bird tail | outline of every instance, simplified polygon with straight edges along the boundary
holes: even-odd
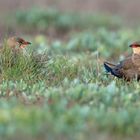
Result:
[[[104,66],[107,72],[111,72],[112,74],[112,70],[116,65],[113,64],[108,62],[104,62]]]

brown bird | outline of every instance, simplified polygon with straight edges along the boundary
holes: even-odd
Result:
[[[1,46],[0,44],[0,74],[2,70],[2,66],[6,66],[5,65],[9,67],[11,67],[16,64],[19,60],[20,59],[18,59],[20,55],[24,55],[25,50],[22,48],[25,48],[27,45],[32,44],[30,42],[26,41],[23,39],[19,37],[11,37],[6,40],[5,41]]]
[[[120,63],[116,65],[109,62],[104,62],[104,66],[107,72],[112,74],[112,75],[116,77],[125,79],[125,80],[129,81],[133,79],[135,79],[140,80],[140,42],[135,42],[130,45],[128,46],[132,48],[133,52],[131,56],[122,61],[120,61]]]
[[[6,41],[6,45],[10,48],[15,49],[22,49],[31,44],[30,42],[26,41],[23,39],[19,37],[12,37],[8,38],[8,40]]]

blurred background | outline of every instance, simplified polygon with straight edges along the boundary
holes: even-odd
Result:
[[[2,1],[2,0],[0,2],[0,12],[4,13],[5,12],[12,12],[16,10],[22,9],[23,10],[36,6],[39,8],[47,8],[51,6],[52,7],[56,7],[61,10],[66,11],[72,11],[93,12],[100,12],[113,14],[117,15],[116,14],[129,18],[129,17],[133,18],[132,17],[137,19],[139,16],[139,9],[140,1],[138,0],[132,0],[134,1],[128,0],[114,0],[116,1],[110,0],[71,0],[72,1],[66,0],[23,0],[25,1],[19,0],[11,0],[13,1],[6,0]]]
[[[128,25],[138,25],[139,19],[139,9],[140,1],[138,0],[132,0],[134,1],[128,0],[114,0],[116,1],[108,0],[56,0],[10,0],[12,1],[6,0],[2,1],[2,0],[0,2],[0,36],[2,36],[6,34],[20,34],[21,30],[20,29],[24,26],[25,27],[25,23],[28,27],[30,26],[35,27],[35,26],[39,28],[39,30],[36,29],[32,30],[32,34],[33,33],[41,31],[46,34],[46,29],[51,29],[46,27],[46,25],[49,21],[51,25],[52,24],[52,22],[47,20],[53,20],[57,14],[65,15],[64,16],[59,18],[58,24],[62,24],[65,26],[71,26],[67,24],[75,24],[77,24],[73,22],[69,23],[68,22],[73,19],[73,17],[69,17],[64,13],[66,12],[79,13],[83,14],[87,14],[92,13],[92,15],[95,15],[95,19],[93,20],[100,18],[100,15],[105,16],[105,15],[110,16],[116,16],[123,20],[124,23],[125,21],[125,26]],[[49,8],[54,9],[59,11],[52,11],[47,15],[40,15],[44,8],[47,14]],[[109,20],[108,23],[113,22],[118,22],[118,18],[116,21],[110,21],[116,19],[106,19],[104,20]],[[31,33],[31,30],[27,29],[26,33]],[[21,31],[25,32],[25,28]],[[80,20],[79,23],[76,23],[78,24],[82,22]],[[4,18],[6,14],[7,18]],[[90,22],[94,24],[94,22],[88,21]],[[39,22],[40,23],[35,23],[35,22]],[[45,16],[49,16],[49,18],[47,17]],[[44,21],[44,19],[46,20],[48,21]],[[54,20],[54,22],[58,22],[56,21]],[[38,24],[37,26],[34,24]],[[51,32],[53,32],[52,29]],[[31,9],[33,10],[28,10]]]
[[[93,137],[97,140],[121,140],[120,137],[126,136],[126,140],[131,140],[130,136],[134,136],[135,140],[139,140],[140,132],[140,93],[140,84],[135,81],[129,84],[108,75],[106,75],[103,65],[104,60],[108,60],[114,63],[123,59],[133,51],[127,46],[134,41],[140,40],[140,29],[139,25],[140,19],[140,1],[138,0],[48,0],[0,0],[0,43],[6,37],[17,35],[24,38],[33,43],[26,48],[25,54],[18,55],[16,58],[11,52],[8,57],[7,52],[0,51],[0,109],[0,139],[4,140],[3,135],[10,140],[21,139],[31,140],[37,136],[36,140],[40,140],[47,139],[51,140],[55,139],[62,140],[78,140],[93,139]],[[16,60],[14,63],[10,60]],[[115,136],[121,136],[114,139]]]

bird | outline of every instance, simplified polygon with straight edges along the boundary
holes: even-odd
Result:
[[[30,42],[24,40],[23,38],[15,36],[12,36],[5,40],[3,44],[0,44],[0,72],[1,72],[4,66],[10,67],[15,66],[15,65],[19,60],[20,56],[26,56],[24,57],[28,56],[24,54],[25,47],[31,44]]]
[[[14,49],[22,49],[31,44],[31,42],[26,41],[22,38],[21,37],[13,36],[14,37],[9,37],[6,42],[6,44],[9,48]]]
[[[134,42],[128,46],[132,48],[132,55],[131,55],[118,63],[119,64],[113,64],[109,62],[105,61],[104,63],[104,67],[107,73],[111,73],[111,75],[116,76],[114,77],[125,79],[123,80],[130,81],[134,79],[139,80],[140,80],[140,41],[136,41],[138,42]]]
[[[26,41],[22,38],[17,36],[11,36],[13,37],[9,37],[9,38],[5,40],[3,44],[0,44],[0,53],[3,54],[7,54],[7,52],[12,53],[13,58],[14,57],[17,57],[19,55],[23,55],[27,54],[26,50],[23,48],[25,48],[32,43],[28,41]]]

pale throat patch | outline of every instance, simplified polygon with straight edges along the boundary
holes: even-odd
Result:
[[[138,48],[133,48],[133,53],[136,54],[140,54],[140,47],[136,47]]]

